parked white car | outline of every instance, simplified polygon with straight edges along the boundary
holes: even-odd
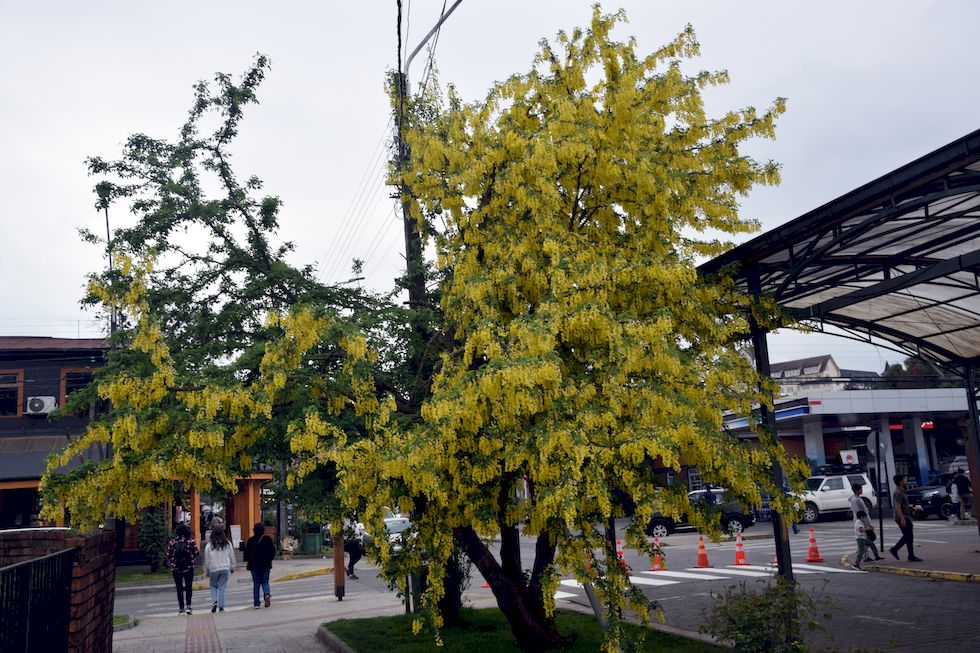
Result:
[[[877,501],[872,484],[865,473],[849,473],[811,476],[805,481],[806,491],[799,496],[804,503],[803,522],[810,523],[816,521],[821,514],[832,513],[842,513],[850,511],[850,498],[853,494],[852,484],[859,483],[863,485],[862,496],[868,514],[877,505]]]

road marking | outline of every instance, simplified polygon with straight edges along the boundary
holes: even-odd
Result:
[[[743,569],[757,571],[767,571],[771,573],[776,571],[776,567],[772,566],[747,565],[742,567]],[[800,574],[807,574],[820,573],[815,571],[800,570]],[[728,571],[727,567],[725,571]],[[795,565],[794,568],[795,571]]]
[[[751,577],[767,577],[772,575],[768,572],[752,571],[742,568],[738,568],[738,569],[726,567],[723,572],[729,575]]]
[[[729,578],[726,576],[720,576],[707,573],[694,573],[675,571],[661,570],[663,571],[643,571],[642,574],[649,574],[658,577],[689,579],[702,580],[723,580]]]
[[[840,573],[863,573],[856,570],[842,568],[828,567],[794,562],[793,565],[794,572],[801,569],[810,570],[815,570],[823,572]]]
[[[578,598],[577,594],[569,592],[564,592],[559,590],[555,592],[554,598],[557,599]]]
[[[644,577],[629,576],[630,582],[636,585],[642,585],[657,586],[677,584],[680,581],[668,580],[661,580],[642,578]],[[580,582],[574,579],[562,579],[559,584],[580,589],[584,586]]]

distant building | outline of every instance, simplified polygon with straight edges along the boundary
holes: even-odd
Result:
[[[771,376],[778,384],[780,389],[780,396],[791,396],[805,393],[846,390],[869,390],[876,389],[880,376],[877,372],[845,369],[839,367],[830,354],[770,364]]]
[[[86,408],[52,421],[49,416],[55,409],[64,407],[67,396],[92,382],[96,370],[103,365],[108,345],[105,339],[0,336],[0,529],[44,526],[39,519],[40,502],[39,483],[49,458],[63,451],[69,441],[82,435],[91,420],[108,410],[109,405],[93,402]],[[261,519],[262,485],[272,480],[271,472],[261,471],[236,480],[237,491],[228,496],[224,491],[203,498],[195,488],[187,488],[191,506],[170,506],[169,520],[182,519],[188,522],[195,536],[200,537],[207,525],[210,510],[217,506],[222,508],[223,518],[236,542],[250,533],[253,525]],[[121,561],[141,561],[138,541],[138,524],[129,524],[121,520],[113,520],[117,536],[117,558]],[[103,445],[94,445],[73,460],[64,469],[71,469],[85,463],[103,461],[107,453]],[[64,514],[54,521],[57,526],[71,525],[71,514]]]

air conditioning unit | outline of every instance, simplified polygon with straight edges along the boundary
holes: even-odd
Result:
[[[44,415],[50,413],[57,407],[56,398],[53,396],[31,396],[27,398],[27,408],[26,413],[30,415]]]

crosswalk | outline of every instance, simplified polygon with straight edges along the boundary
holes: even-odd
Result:
[[[687,582],[719,581],[728,580],[742,580],[746,578],[763,578],[773,576],[777,570],[774,566],[749,565],[701,568],[692,567],[679,571],[668,570],[654,571],[641,571],[629,577],[634,586],[656,587],[674,585]],[[802,575],[828,573],[856,574],[863,572],[829,565],[821,565],[793,562],[794,573]],[[563,588],[555,592],[555,599],[569,599],[581,597],[579,593],[567,591],[571,589],[578,590],[583,589],[583,585],[575,579],[562,579],[559,584]]]

